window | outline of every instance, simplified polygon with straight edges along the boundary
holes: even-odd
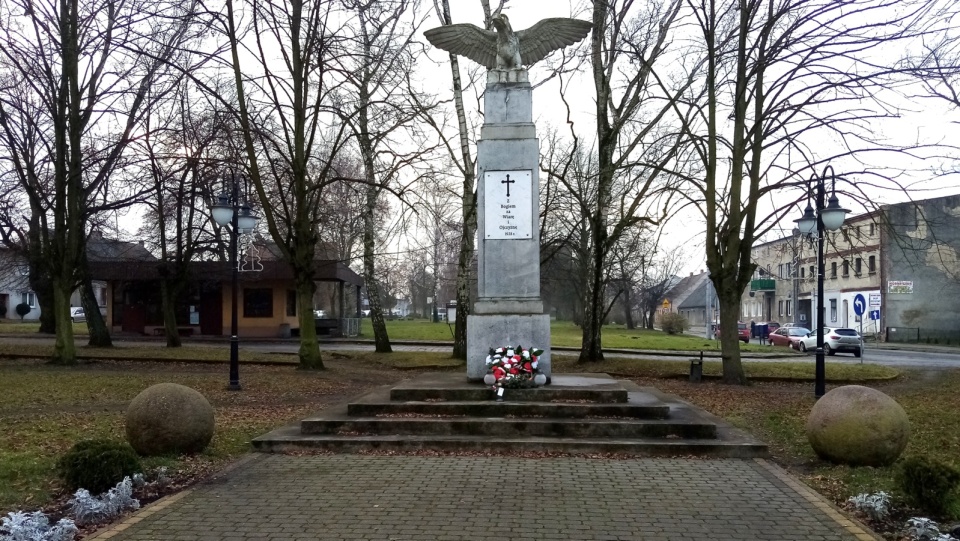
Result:
[[[831,276],[829,276],[833,279],[837,279],[837,263],[832,261],[831,266]]]
[[[296,311],[297,305],[297,294],[295,290],[287,290],[286,303],[286,316],[293,317],[297,315]]]
[[[786,263],[785,266],[786,271],[786,275],[787,277],[791,277],[793,276],[793,272],[792,263]]]
[[[243,291],[243,317],[248,318],[266,318],[273,317],[273,293],[271,288],[245,288]]]
[[[804,267],[800,267],[800,278],[804,278],[805,276],[805,269]]]
[[[849,277],[850,264],[849,260],[844,259],[842,262],[842,276],[845,277]]]
[[[871,255],[868,259],[868,271],[871,275],[876,273],[876,260],[875,256]]]
[[[784,266],[783,264],[779,264],[778,267],[778,278],[782,278],[781,279],[785,276],[783,270],[784,272]]]
[[[830,299],[830,317],[831,321],[836,322],[837,320],[837,299]]]
[[[869,226],[869,235],[872,237],[875,233],[875,225],[874,223],[870,223]]]
[[[811,279],[816,277],[816,273],[814,265],[811,265],[809,268],[809,274]]]
[[[858,239],[862,238],[861,237],[861,229],[859,225],[855,227],[855,237]]]
[[[862,272],[862,259],[861,257],[857,257],[855,261],[854,269],[855,275],[860,276]]]
[[[787,317],[790,317],[792,312],[792,300],[787,300],[785,304],[786,304],[786,308],[785,312]]]
[[[780,300],[779,302],[778,300],[778,314],[779,316],[783,316],[784,308],[784,301]]]
[[[34,292],[30,291],[31,292],[22,292],[21,299],[21,303],[26,304],[32,309],[36,307],[36,296]]]

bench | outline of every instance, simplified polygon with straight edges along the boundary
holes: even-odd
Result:
[[[340,320],[337,318],[316,318],[314,322],[317,335],[335,336],[339,336],[341,332],[340,325]]]

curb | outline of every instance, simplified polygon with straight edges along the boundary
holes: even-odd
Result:
[[[103,540],[110,539],[120,534],[127,529],[139,523],[157,513],[169,507],[178,501],[190,495],[206,483],[227,474],[256,460],[262,459],[264,455],[257,453],[251,453],[237,460],[214,473],[209,477],[180,491],[161,498],[139,509],[129,516],[118,522],[103,526],[103,528],[96,530],[89,536],[83,537],[86,541]]]
[[[873,532],[857,521],[846,516],[834,505],[781,467],[762,458],[755,458],[754,461],[783,483],[800,495],[807,501],[825,514],[859,541],[883,541],[882,537]]]

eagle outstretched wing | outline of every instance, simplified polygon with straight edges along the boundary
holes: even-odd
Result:
[[[516,33],[520,43],[521,60],[523,65],[530,65],[544,58],[552,52],[577,43],[589,34],[593,24],[582,20],[567,18],[549,18],[540,21],[531,27]]]
[[[496,65],[497,33],[480,28],[472,24],[455,24],[443,26],[425,31],[424,35],[431,44],[440,49],[459,55],[464,56],[492,70]]]

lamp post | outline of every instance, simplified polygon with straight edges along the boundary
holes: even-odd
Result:
[[[825,366],[823,342],[823,327],[825,319],[824,298],[823,294],[825,269],[824,252],[824,234],[826,230],[833,231],[838,230],[842,225],[848,210],[840,207],[835,192],[836,177],[832,166],[827,165],[819,177],[814,173],[807,182],[807,206],[802,217],[796,220],[797,227],[802,234],[811,235],[816,232],[818,261],[817,292],[817,315],[816,326],[817,338],[815,376],[815,396],[819,398],[825,394]],[[825,184],[828,174],[831,181],[831,193],[828,204],[824,207],[825,193]],[[812,189],[816,189],[816,213],[812,207],[810,202]]]
[[[230,244],[229,255],[232,274],[231,283],[231,327],[229,383],[226,389],[236,391],[241,390],[239,379],[239,366],[238,351],[239,347],[238,330],[238,235],[251,232],[256,226],[258,219],[245,200],[241,201],[239,195],[239,183],[235,175],[231,174],[231,193],[224,192],[217,196],[217,202],[211,205],[211,213],[214,220],[219,226],[223,227],[230,223]]]

